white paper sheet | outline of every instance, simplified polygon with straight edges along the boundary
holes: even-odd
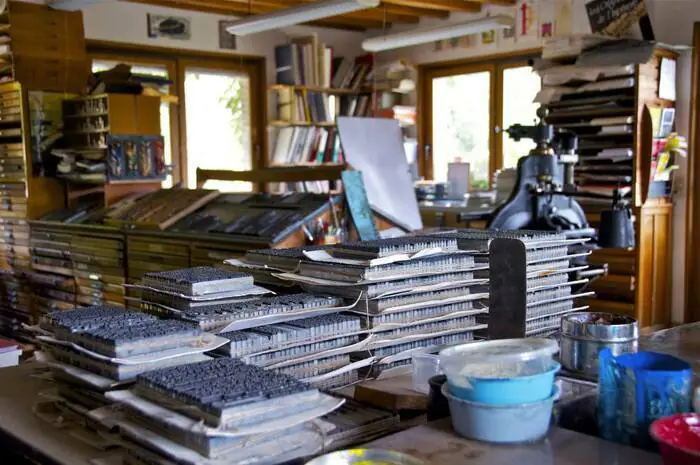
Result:
[[[426,248],[412,254],[400,253],[402,254],[395,254],[385,257],[371,259],[367,260],[359,259],[341,258],[332,256],[328,251],[324,250],[303,251],[303,254],[310,260],[317,262],[333,263],[350,265],[371,267],[408,261],[440,254],[446,252],[441,248]]]
[[[128,288],[134,288],[148,290],[189,300],[195,302],[205,302],[234,298],[250,296],[270,294],[275,294],[275,293],[262,287],[254,285],[250,288],[207,295],[191,296],[184,294],[164,290],[155,288],[141,284],[125,284],[124,286]]]
[[[119,382],[87,371],[55,360],[49,353],[41,352],[35,352],[35,359],[38,363],[43,364],[99,391],[104,391],[131,384],[134,380]]]
[[[659,95],[659,98],[672,101],[676,101],[677,96],[676,83],[676,79],[677,63],[675,59],[666,58],[662,58],[660,70]]]
[[[120,423],[120,428],[123,434],[138,444],[145,444],[150,449],[171,460],[190,465],[229,465],[233,464],[248,465],[255,465],[259,463],[269,463],[270,457],[282,457],[281,462],[298,457],[310,456],[319,453],[323,448],[322,432],[310,430],[292,435],[283,436],[273,443],[268,443],[247,448],[239,449],[215,459],[207,459],[196,452],[167,439],[130,421],[124,421]],[[123,445],[127,448],[133,447],[128,444]]]
[[[36,338],[42,341],[70,347],[92,358],[106,361],[120,365],[137,365],[153,363],[194,354],[202,353],[214,350],[228,343],[228,339],[213,334],[203,333],[200,340],[189,345],[163,351],[126,358],[114,358],[100,354],[85,348],[77,344],[61,340],[48,336],[39,336]]]
[[[397,120],[383,118],[366,118],[340,117],[336,120],[346,162],[355,169],[362,171],[368,198],[371,207],[398,225],[410,230],[420,230],[423,226],[413,186],[413,180],[403,147],[403,136]]]
[[[202,421],[196,420],[159,405],[141,397],[129,390],[119,390],[106,393],[106,397],[160,423],[164,423],[178,430],[214,437],[236,438],[261,434],[266,434],[288,429],[305,423],[320,417],[338,409],[345,403],[345,399],[340,399],[321,393],[314,399],[308,402],[309,408],[302,412],[289,415],[277,420],[267,421],[233,429],[213,428],[205,425]]]

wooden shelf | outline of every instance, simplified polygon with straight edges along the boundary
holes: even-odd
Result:
[[[315,86],[275,84],[269,86],[267,90],[280,90],[292,88],[299,91],[308,91],[317,92],[340,95],[354,95],[370,93],[376,90],[371,87],[362,87],[358,89],[336,88],[327,88]],[[377,91],[382,90],[378,88]]]
[[[110,132],[110,128],[104,128],[102,129],[81,130],[73,131],[67,131],[63,134],[68,135],[84,135],[97,134],[108,133]]]
[[[103,116],[107,116],[109,112],[96,112],[92,113],[84,113],[76,114],[64,115],[64,119],[74,119],[96,117]]]
[[[267,124],[274,127],[287,127],[291,126],[310,127],[335,127],[337,123],[331,122],[317,122],[295,121],[272,120]]]

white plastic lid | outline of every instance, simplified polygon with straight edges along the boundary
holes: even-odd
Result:
[[[526,339],[509,339],[470,343],[456,346],[440,351],[440,359],[458,357],[460,362],[465,364],[470,363],[513,363],[524,362],[537,359],[551,357],[559,351],[559,345],[555,340],[544,338],[530,338]]]

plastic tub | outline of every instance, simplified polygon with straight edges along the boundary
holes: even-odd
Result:
[[[443,394],[448,400],[453,427],[458,434],[463,437],[492,443],[520,443],[537,441],[545,436],[549,429],[553,404],[558,395],[558,388],[554,387],[547,399],[533,403],[506,406],[498,405],[488,405],[464,400],[451,395],[448,391],[447,385],[443,385]]]
[[[440,351],[440,364],[448,379],[448,386],[451,394],[465,400],[496,405],[509,405],[529,403],[546,399],[551,395],[554,377],[561,366],[551,358],[558,350],[558,344],[553,339],[511,339],[465,344]]]
[[[680,414],[656,420],[650,427],[650,435],[658,442],[664,465],[700,465],[700,415],[696,413],[689,413],[685,414]]]
[[[551,362],[549,371],[535,375],[506,378],[458,378],[454,380],[448,378],[448,389],[450,394],[464,400],[492,405],[514,405],[531,403],[547,399],[551,394],[556,374],[560,368],[560,364],[556,362]]]

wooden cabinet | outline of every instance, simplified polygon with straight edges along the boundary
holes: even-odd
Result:
[[[630,250],[602,249],[594,251],[589,260],[591,264],[608,265],[608,274],[590,285],[598,296],[588,301],[591,310],[626,314],[636,317],[642,328],[662,327],[671,325],[671,294],[672,255],[671,249],[673,204],[670,198],[670,182],[651,182],[651,176],[654,142],[662,137],[653,130],[658,127],[649,116],[651,111],[658,117],[664,109],[673,108],[676,102],[660,99],[658,93],[662,60],[677,60],[676,53],[658,48],[647,63],[624,68],[630,71],[618,76],[601,76],[596,84],[603,88],[612,81],[618,80],[620,87],[594,95],[589,92],[587,98],[595,97],[597,107],[575,107],[587,103],[582,100],[553,104],[560,111],[550,114],[547,120],[556,127],[576,132],[581,140],[579,147],[582,163],[577,169],[577,175],[584,174],[581,189],[586,190],[587,184],[600,172],[590,166],[599,162],[595,157],[599,149],[629,147],[633,150],[631,159],[614,163],[617,174],[623,172],[620,166],[629,166],[629,170],[622,173],[630,177],[621,185],[632,189],[627,199],[635,221],[636,247]],[[611,208],[609,202],[580,200],[591,226],[599,227],[600,211]],[[612,116],[628,120],[623,123],[614,123],[630,128],[618,134],[614,128],[594,120]]]
[[[89,74],[85,43],[82,13],[54,10],[45,5],[16,1],[12,1],[9,5],[8,12],[0,16],[0,24],[9,24],[9,52],[2,55],[2,61],[13,66],[4,69],[13,79],[20,82],[28,89],[57,92],[78,93],[85,88]]]

